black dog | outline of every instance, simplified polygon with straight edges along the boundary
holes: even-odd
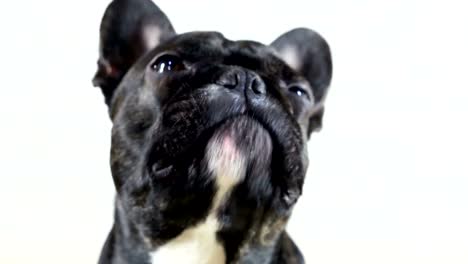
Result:
[[[324,109],[323,104],[332,73],[331,55],[327,43],[320,35],[308,29],[295,29],[282,35],[269,46],[251,41],[230,41],[217,32],[196,32],[176,34],[167,17],[149,0],[115,0],[108,6],[102,21],[98,70],[93,82],[102,89],[113,124],[112,134],[111,167],[117,193],[114,225],[103,249],[99,263],[303,263],[302,255],[285,231],[285,226],[295,203],[300,196],[308,163],[306,142],[312,132],[320,128]]]

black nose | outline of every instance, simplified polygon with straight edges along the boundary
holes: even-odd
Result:
[[[235,68],[228,71],[221,75],[217,82],[217,84],[221,85],[229,89],[236,90],[240,92],[244,91],[248,93],[252,92],[256,95],[262,95],[266,93],[266,89],[265,84],[261,78],[255,73],[251,71],[242,69]]]

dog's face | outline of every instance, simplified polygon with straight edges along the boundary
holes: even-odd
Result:
[[[229,258],[229,248],[237,248],[248,239],[262,244],[273,241],[283,228],[294,204],[300,195],[307,166],[306,142],[312,132],[320,128],[323,111],[323,102],[331,77],[331,60],[328,45],[317,33],[307,29],[296,29],[285,34],[268,46],[252,41],[232,41],[215,32],[195,32],[176,35],[164,14],[155,6],[145,1],[114,1],[107,10],[101,26],[101,56],[95,82],[103,90],[113,123],[111,159],[112,173],[121,203],[148,243],[156,248],[208,220],[216,223],[216,236],[223,243]]]

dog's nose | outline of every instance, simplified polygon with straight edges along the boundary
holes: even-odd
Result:
[[[224,86],[226,88],[235,90],[248,92],[252,92],[256,95],[262,95],[266,93],[266,88],[264,83],[260,76],[253,72],[248,70],[240,69],[233,69],[228,71],[221,76],[217,82],[217,84]]]

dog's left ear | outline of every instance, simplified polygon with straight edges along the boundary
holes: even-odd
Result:
[[[316,32],[312,30],[304,28],[297,28],[285,33],[275,40],[271,45],[275,50],[278,56],[297,72],[303,75],[307,79],[311,86],[313,91],[314,105],[314,109],[309,121],[308,134],[310,137],[311,132],[321,129],[324,107],[324,102],[332,76],[332,60],[329,46],[324,38]]]
[[[143,55],[157,46],[162,42],[170,38],[176,34],[169,20],[163,12],[150,0],[113,0],[108,6],[101,21],[100,32],[100,56],[98,62],[98,69],[93,79],[93,85],[101,88],[107,105],[109,105],[113,94],[124,76],[133,64]]]

